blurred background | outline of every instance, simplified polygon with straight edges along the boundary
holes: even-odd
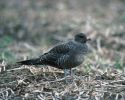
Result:
[[[37,57],[59,42],[66,41],[72,38],[77,33],[82,32],[92,39],[92,41],[88,43],[89,46],[92,51],[87,57],[84,63],[84,70],[81,70],[87,73],[93,73],[95,76],[95,70],[99,69],[99,73],[103,74],[108,71],[106,69],[111,69],[109,74],[117,72],[121,75],[125,73],[125,67],[124,69],[125,63],[125,0],[0,0],[0,62],[2,66],[7,63],[11,63],[28,58]],[[14,68],[14,66],[7,66],[6,69]],[[112,77],[108,77],[108,79],[112,79]],[[5,80],[2,81],[5,83]],[[9,80],[9,82],[11,81],[13,80]],[[114,80],[114,75],[113,78]]]
[[[24,57],[25,56],[30,56],[34,54],[36,55],[44,51],[50,47],[56,44],[56,43],[64,41],[73,37],[73,35],[79,32],[83,32],[87,34],[88,37],[92,38],[91,46],[95,51],[96,55],[100,56],[105,60],[113,61],[118,60],[123,61],[125,56],[125,1],[123,0],[67,0],[54,0],[50,2],[49,0],[0,0],[0,56],[0,60],[6,60],[7,62],[16,60]]]

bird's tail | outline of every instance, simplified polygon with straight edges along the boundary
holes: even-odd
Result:
[[[17,62],[18,64],[23,65],[37,65],[41,64],[41,62],[39,58],[35,58],[37,59],[24,60],[24,61]]]

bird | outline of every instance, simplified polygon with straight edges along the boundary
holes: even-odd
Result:
[[[27,60],[17,62],[18,64],[23,65],[46,65],[54,67],[60,69],[64,70],[64,74],[66,78],[66,71],[69,70],[71,71],[71,69],[80,65],[83,63],[85,55],[88,54],[89,48],[88,50],[87,41],[91,40],[91,39],[86,37],[85,33],[77,33],[74,37],[74,39],[70,40],[70,41],[59,44],[58,44],[51,49],[47,52],[43,54],[37,58],[35,58]]]

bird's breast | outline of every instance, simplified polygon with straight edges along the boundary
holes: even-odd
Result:
[[[77,54],[76,56],[75,54],[74,61],[75,63],[80,64],[83,62],[84,58],[83,54]]]
[[[72,56],[71,57],[69,61],[71,63],[69,64],[71,67],[75,67],[80,65],[80,63],[81,65],[84,60],[84,56],[81,54],[75,54]]]

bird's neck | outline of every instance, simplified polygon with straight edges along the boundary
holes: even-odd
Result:
[[[79,43],[84,45],[85,44],[87,43],[81,40],[75,40],[75,42]]]

